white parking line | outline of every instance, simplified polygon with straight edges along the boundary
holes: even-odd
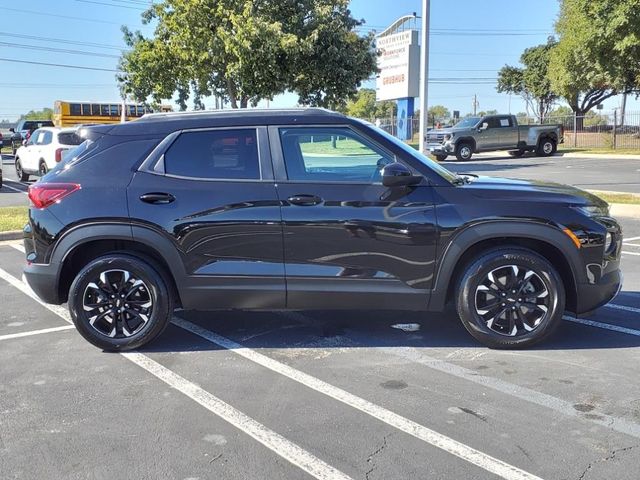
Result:
[[[636,236],[638,237],[624,238],[625,241],[629,242],[633,241],[640,240],[640,236]]]
[[[633,313],[637,313],[640,314],[640,308],[637,308],[624,305],[614,304],[610,303],[605,305],[605,307],[629,312]]]
[[[620,252],[623,254],[635,256],[640,256],[640,253],[625,251]]]
[[[566,316],[562,319],[576,323],[599,328],[604,329],[635,336],[640,336],[640,330],[633,329],[616,325],[585,319],[578,318]]]
[[[227,404],[213,395],[159,364],[145,355],[135,352],[122,352],[120,355],[147,371],[201,405],[211,412],[261,443],[275,453],[312,476],[320,480],[352,480],[349,476],[343,473],[287,439]],[[70,315],[66,309],[57,310],[41,301],[27,285],[0,268],[0,277],[18,289],[55,313],[67,322],[71,323]]]
[[[280,362],[190,322],[174,316],[172,323],[221,347],[229,350],[251,361],[310,388],[331,398],[369,415],[374,418],[477,466],[502,478],[512,480],[539,479],[539,477],[518,468],[473,448],[397,414],[391,411]]]
[[[0,341],[36,335],[57,332],[76,328],[72,325],[64,325],[64,326],[42,329],[30,331],[16,333],[12,334],[0,335]]]
[[[29,193],[22,190],[10,186],[5,183],[3,185],[3,188],[6,188],[14,191],[20,193],[27,194]]]

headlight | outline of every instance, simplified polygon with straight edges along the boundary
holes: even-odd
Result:
[[[614,240],[613,236],[611,232],[607,232],[605,238],[605,244],[604,246],[605,252],[611,252],[613,248],[613,244]]]
[[[592,205],[587,205],[585,206],[573,206],[572,208],[582,213],[583,215],[591,217],[598,216],[609,216],[609,205],[604,206]]]
[[[444,140],[446,141],[450,141],[453,137],[455,135],[451,134],[445,134],[444,136]]]

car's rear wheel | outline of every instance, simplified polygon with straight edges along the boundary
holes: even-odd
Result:
[[[538,156],[550,156],[556,153],[557,149],[557,144],[553,139],[549,138],[544,138],[539,141],[537,152]]]
[[[163,332],[170,320],[173,309],[173,300],[166,281],[159,271],[146,261],[130,255],[117,253],[104,256],[93,260],[80,271],[71,285],[68,304],[72,319],[79,333],[93,345],[108,351],[119,351],[137,348],[151,341]]]
[[[17,178],[21,181],[28,181],[29,179],[29,174],[27,174],[23,171],[20,159],[16,157],[15,165],[15,169]]]
[[[45,162],[42,160],[41,159],[39,166],[39,174],[41,177],[47,174],[48,172],[47,166]]]
[[[550,336],[561,322],[565,306],[565,290],[562,280],[555,268],[544,258],[529,249],[505,247],[486,252],[469,264],[464,271],[457,288],[456,299],[457,311],[466,329],[480,342],[492,348],[521,348],[530,346]]]
[[[456,148],[455,154],[458,161],[467,161],[471,159],[473,154],[473,150],[472,146],[468,143],[460,143]]]

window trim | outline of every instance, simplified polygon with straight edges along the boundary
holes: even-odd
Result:
[[[378,186],[382,185],[382,181],[376,182],[365,181],[365,182],[326,180],[295,180],[289,179],[286,167],[286,163],[280,137],[280,129],[307,128],[327,128],[331,129],[340,128],[344,128],[349,130],[359,137],[364,137],[369,142],[398,162],[410,169],[413,173],[421,176],[428,181],[428,178],[421,172],[417,170],[411,165],[399,159],[397,155],[374,139],[361,132],[350,124],[335,123],[322,124],[269,125],[269,137],[271,145],[272,156],[274,163],[274,172],[277,183],[296,184],[339,185],[370,186],[374,185]]]
[[[274,181],[271,158],[269,148],[266,127],[253,125],[245,125],[243,126],[206,127],[182,129],[172,132],[166,136],[141,164],[138,171],[170,178],[186,180],[214,182],[257,183],[273,183]],[[185,176],[167,173],[165,168],[164,155],[173,144],[181,135],[186,133],[216,131],[222,130],[254,130],[256,134],[259,173],[261,178],[253,179],[231,178],[220,178],[198,177]]]

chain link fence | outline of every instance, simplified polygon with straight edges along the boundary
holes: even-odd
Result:
[[[605,113],[600,111],[593,111],[584,116],[552,116],[545,119],[544,124],[559,124],[563,126],[565,134],[564,148],[593,148],[631,150],[640,150],[640,112],[627,112],[623,115],[618,111]],[[406,134],[408,142],[419,142],[419,118],[406,118]],[[398,136],[398,123],[396,118],[384,118],[380,119],[369,120],[393,135]],[[518,117],[519,124],[525,125],[538,124],[537,120],[532,117]],[[429,128],[446,128],[452,126],[452,122],[430,122]]]

